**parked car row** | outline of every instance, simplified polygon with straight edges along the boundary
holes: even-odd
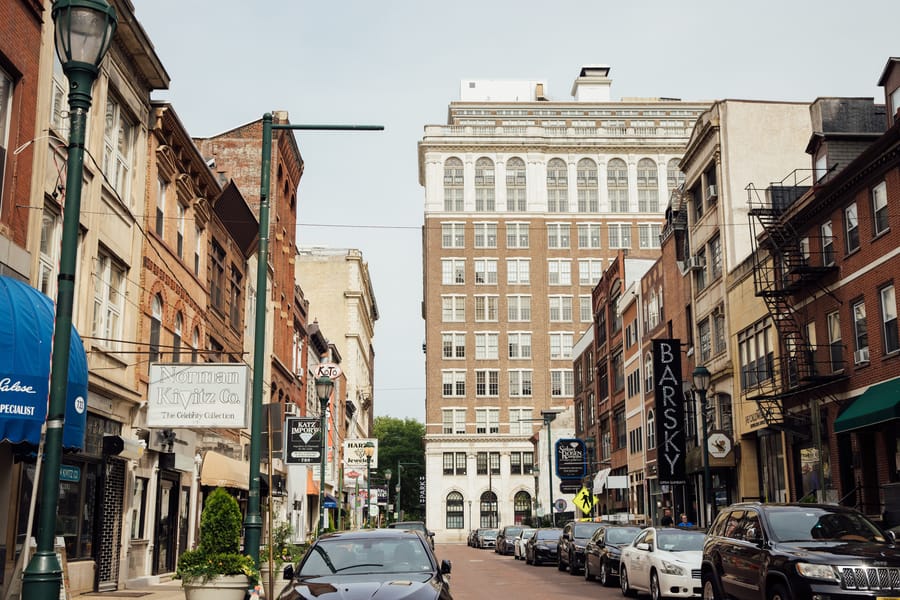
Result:
[[[772,504],[756,502],[736,504],[720,510],[708,531],[692,527],[642,527],[618,523],[570,521],[561,528],[502,527],[497,533],[495,551],[535,566],[548,563],[575,576],[581,572],[587,581],[598,580],[604,587],[618,584],[624,597],[648,592],[653,599],[701,597],[705,600],[803,600],[810,598],[892,600],[900,597],[900,552],[894,531],[883,529],[853,508],[815,504]],[[476,529],[474,547],[493,547],[478,545]]]

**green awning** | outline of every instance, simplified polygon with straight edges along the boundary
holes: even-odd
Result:
[[[869,388],[838,416],[834,423],[834,429],[836,434],[874,425],[900,418],[900,377],[887,381],[873,385]]]

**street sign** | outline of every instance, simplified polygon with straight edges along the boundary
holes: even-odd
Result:
[[[320,462],[321,454],[321,425],[318,418],[297,418],[289,417],[286,421],[284,462],[288,464],[308,464],[313,465]]]
[[[563,498],[559,498],[554,501],[554,507],[557,512],[562,512],[566,509],[567,501]]]
[[[323,363],[316,366],[315,374],[316,378],[327,377],[331,379],[335,379],[343,373],[337,364],[331,363]]]
[[[586,472],[586,448],[583,440],[575,438],[576,439],[561,439],[556,442],[556,474],[561,479],[578,479],[580,483]]]
[[[560,492],[564,494],[575,494],[579,490],[581,486],[581,482],[578,480],[561,480],[559,486]]]
[[[724,431],[716,431],[709,434],[708,441],[708,450],[711,457],[718,458],[724,458],[731,452],[733,445],[730,437]]]
[[[591,493],[587,488],[582,487],[574,498],[573,502],[585,515],[590,514],[594,506],[599,499]]]

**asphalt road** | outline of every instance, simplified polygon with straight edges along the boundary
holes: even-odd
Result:
[[[598,583],[585,581],[582,574],[575,576],[557,569],[556,565],[541,565],[536,567],[510,557],[497,554],[491,549],[480,550],[463,544],[438,544],[434,549],[439,560],[447,559],[452,562],[451,583],[450,587],[454,600],[481,600],[493,598],[504,598],[514,600],[548,600],[552,599],[579,600],[584,598],[599,599],[623,599],[618,587],[605,588]]]

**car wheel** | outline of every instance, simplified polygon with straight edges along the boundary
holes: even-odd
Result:
[[[701,578],[702,584],[702,600],[721,600],[721,595],[719,592],[717,584],[713,574],[708,571],[703,573]]]
[[[792,600],[792,596],[785,586],[781,584],[774,584],[769,590],[767,596],[767,600]]]
[[[652,600],[661,600],[662,596],[661,594],[659,582],[658,575],[656,571],[652,571],[650,578],[650,593]]]
[[[585,581],[592,581],[596,578],[590,573],[589,563],[589,559],[586,555],[585,559],[585,563],[583,569],[583,573]]]
[[[608,588],[611,584],[611,580],[607,563],[604,559],[601,563],[600,576],[600,584]]]
[[[626,569],[623,564],[620,568],[619,578],[621,590],[623,595],[628,597],[632,597],[636,595],[636,592],[629,585],[628,577]]]
[[[562,561],[562,557],[561,553],[558,552],[557,565],[559,571],[565,571],[566,569],[566,565],[564,565]]]

